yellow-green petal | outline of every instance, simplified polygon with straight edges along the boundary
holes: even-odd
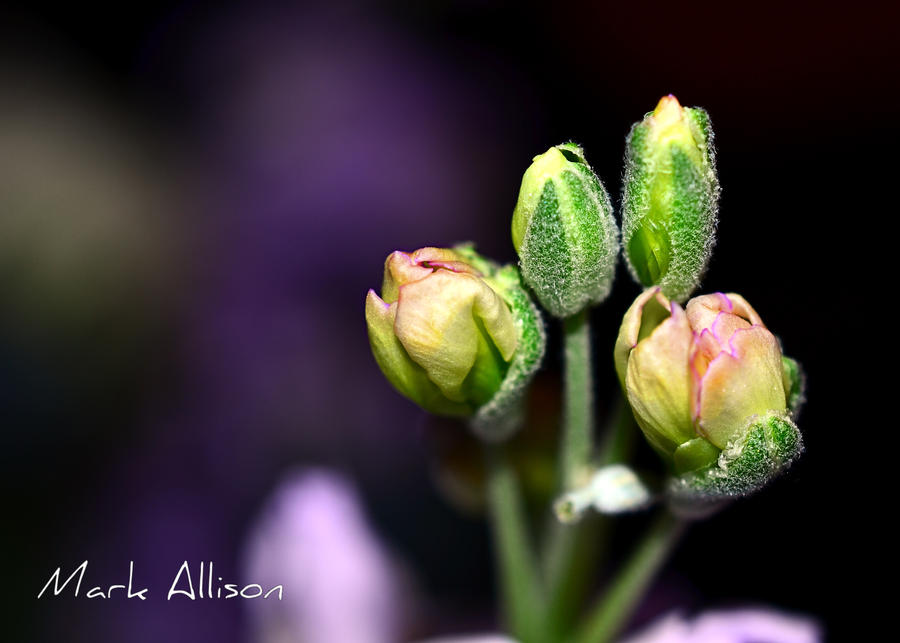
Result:
[[[632,350],[628,362],[625,380],[627,395],[636,419],[646,436],[657,449],[670,456],[677,446],[695,437],[691,415],[690,391],[689,353],[691,347],[692,335],[685,313],[678,304],[672,304],[670,316]]]
[[[369,290],[366,300],[366,318],[371,349],[378,365],[388,380],[400,393],[431,412],[454,416],[468,416],[475,410],[471,405],[456,403],[446,399],[420,366],[413,362],[394,333],[394,327],[397,304],[388,304],[379,298],[375,291]]]
[[[624,389],[625,383],[625,377],[629,355],[640,339],[642,328],[647,329],[651,324],[658,325],[665,317],[654,316],[653,320],[644,318],[645,307],[653,298],[664,310],[666,317],[669,313],[670,304],[657,286],[646,290],[637,297],[624,316],[614,348],[614,357],[616,372]]]
[[[399,296],[399,289],[402,285],[423,279],[432,273],[433,269],[425,266],[419,265],[411,255],[401,251],[396,251],[391,253],[385,261],[384,274],[381,297],[386,303],[393,303],[397,301]]]
[[[401,286],[394,330],[410,357],[428,373],[429,378],[449,399],[460,402],[465,399],[462,386],[477,358],[479,326],[475,314],[488,316],[483,327],[500,338],[498,345],[505,357],[515,350],[515,326],[511,316],[499,296],[480,279],[470,274],[438,270],[425,279]],[[500,328],[504,316],[501,307],[505,310],[505,318],[512,333],[511,343],[507,332]]]

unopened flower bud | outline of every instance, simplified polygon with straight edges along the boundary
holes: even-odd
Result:
[[[634,277],[645,286],[659,285],[666,297],[683,302],[697,286],[707,265],[714,244],[719,190],[715,167],[712,129],[708,115],[702,108],[683,108],[673,95],[661,99],[655,110],[633,126],[627,140],[626,149],[622,223],[623,243],[626,259]]]
[[[505,420],[519,400],[543,354],[544,333],[539,314],[520,283],[518,272],[514,266],[501,267],[480,256],[469,246],[460,246],[453,249],[423,248],[412,253],[394,252],[386,259],[381,298],[371,289],[366,299],[366,317],[371,348],[381,370],[398,391],[430,412],[440,415],[472,418],[475,427],[492,437],[498,437],[512,428]]]
[[[582,149],[572,142],[550,148],[546,153],[535,157],[532,164],[524,174],[512,222],[512,241],[519,256],[523,280],[532,288],[543,307],[556,317],[567,317],[605,299],[611,289],[618,249],[618,232],[607,192],[585,159]]]
[[[793,460],[802,448],[799,432],[791,419],[791,398],[795,385],[785,364],[797,362],[783,358],[778,340],[770,333],[755,310],[740,295],[716,293],[690,299],[685,309],[666,298],[657,287],[643,292],[626,313],[615,348],[616,369],[637,422],[652,446],[669,461],[679,480],[679,489],[707,495],[742,495],[756,489]]]

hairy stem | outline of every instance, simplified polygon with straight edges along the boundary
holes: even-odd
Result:
[[[517,479],[501,446],[488,446],[486,453],[488,476],[488,497],[494,541],[495,558],[497,562],[505,617],[511,632],[522,643],[538,643],[546,640],[543,603],[536,562],[529,538],[525,514],[522,506]]]
[[[589,462],[592,449],[592,434],[594,423],[592,361],[590,339],[589,309],[586,309],[564,320],[564,344],[565,366],[564,401],[564,426],[561,450],[562,480],[563,488],[570,488],[578,483],[579,475]]]
[[[576,639],[577,643],[605,643],[611,641],[627,623],[637,605],[683,532],[685,527],[685,523],[664,510],[653,524],[630,558],[619,572],[608,590],[600,599],[591,612],[585,624],[580,630]]]
[[[560,637],[569,635],[571,624],[581,610],[580,602],[597,570],[603,565],[607,556],[605,545],[612,530],[611,517],[602,515],[587,515],[576,525],[563,525],[554,517],[549,528],[549,539],[545,555],[545,575],[548,591],[548,620],[553,632]],[[636,433],[631,409],[624,397],[620,396],[603,434],[603,439],[598,451],[597,465],[602,466],[626,461],[632,450]]]
[[[560,490],[564,491],[582,484],[581,475],[588,466],[592,453],[592,434],[594,425],[593,385],[589,309],[584,310],[563,320],[565,369],[564,384],[563,434],[560,449]],[[586,521],[577,527],[573,525],[561,525],[554,517],[550,526],[544,553],[544,569],[548,583],[548,622],[551,629],[558,635],[564,632],[575,612],[586,582],[585,567],[592,557],[599,520]]]

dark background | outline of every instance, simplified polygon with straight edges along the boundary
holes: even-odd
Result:
[[[743,293],[808,372],[808,403],[800,419],[807,451],[791,471],[764,491],[693,527],[636,617],[637,625],[670,610],[762,604],[817,618],[835,640],[881,621],[867,600],[861,574],[886,564],[888,552],[876,540],[886,508],[873,508],[880,488],[868,464],[888,423],[863,419],[878,399],[864,368],[884,347],[889,295],[869,294],[867,283],[890,284],[894,271],[879,266],[895,252],[886,226],[896,210],[891,141],[897,132],[897,13],[869,3],[596,5],[519,3],[511,10],[494,3],[326,3],[284,8],[168,2],[95,9],[86,6],[12,5],[0,12],[0,227],[0,410],[3,420],[4,602],[13,609],[3,639],[21,641],[239,641],[246,629],[240,603],[182,604],[32,600],[52,569],[89,559],[100,579],[117,579],[130,560],[165,579],[185,559],[210,560],[234,570],[248,526],[282,472],[297,464],[326,464],[351,475],[382,538],[414,569],[427,607],[416,621],[416,636],[491,627],[492,580],[486,530],[479,518],[458,514],[432,486],[432,439],[419,411],[388,388],[368,352],[362,309],[366,289],[380,285],[382,261],[389,251],[475,239],[484,253],[506,262],[515,259],[507,232],[522,173],[534,155],[563,140],[576,139],[617,203],[625,134],[666,93],[708,110],[714,123],[722,194],[718,243],[702,289]],[[594,312],[600,412],[606,412],[615,384],[610,354],[619,320],[638,289],[621,266],[612,298]],[[544,382],[552,394],[559,344],[554,340]],[[643,523],[626,518],[620,548]]]

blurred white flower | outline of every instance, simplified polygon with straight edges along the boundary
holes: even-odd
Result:
[[[809,618],[785,614],[764,608],[742,609],[704,612],[690,620],[679,614],[668,615],[622,643],[817,643],[824,639],[819,625]]]

